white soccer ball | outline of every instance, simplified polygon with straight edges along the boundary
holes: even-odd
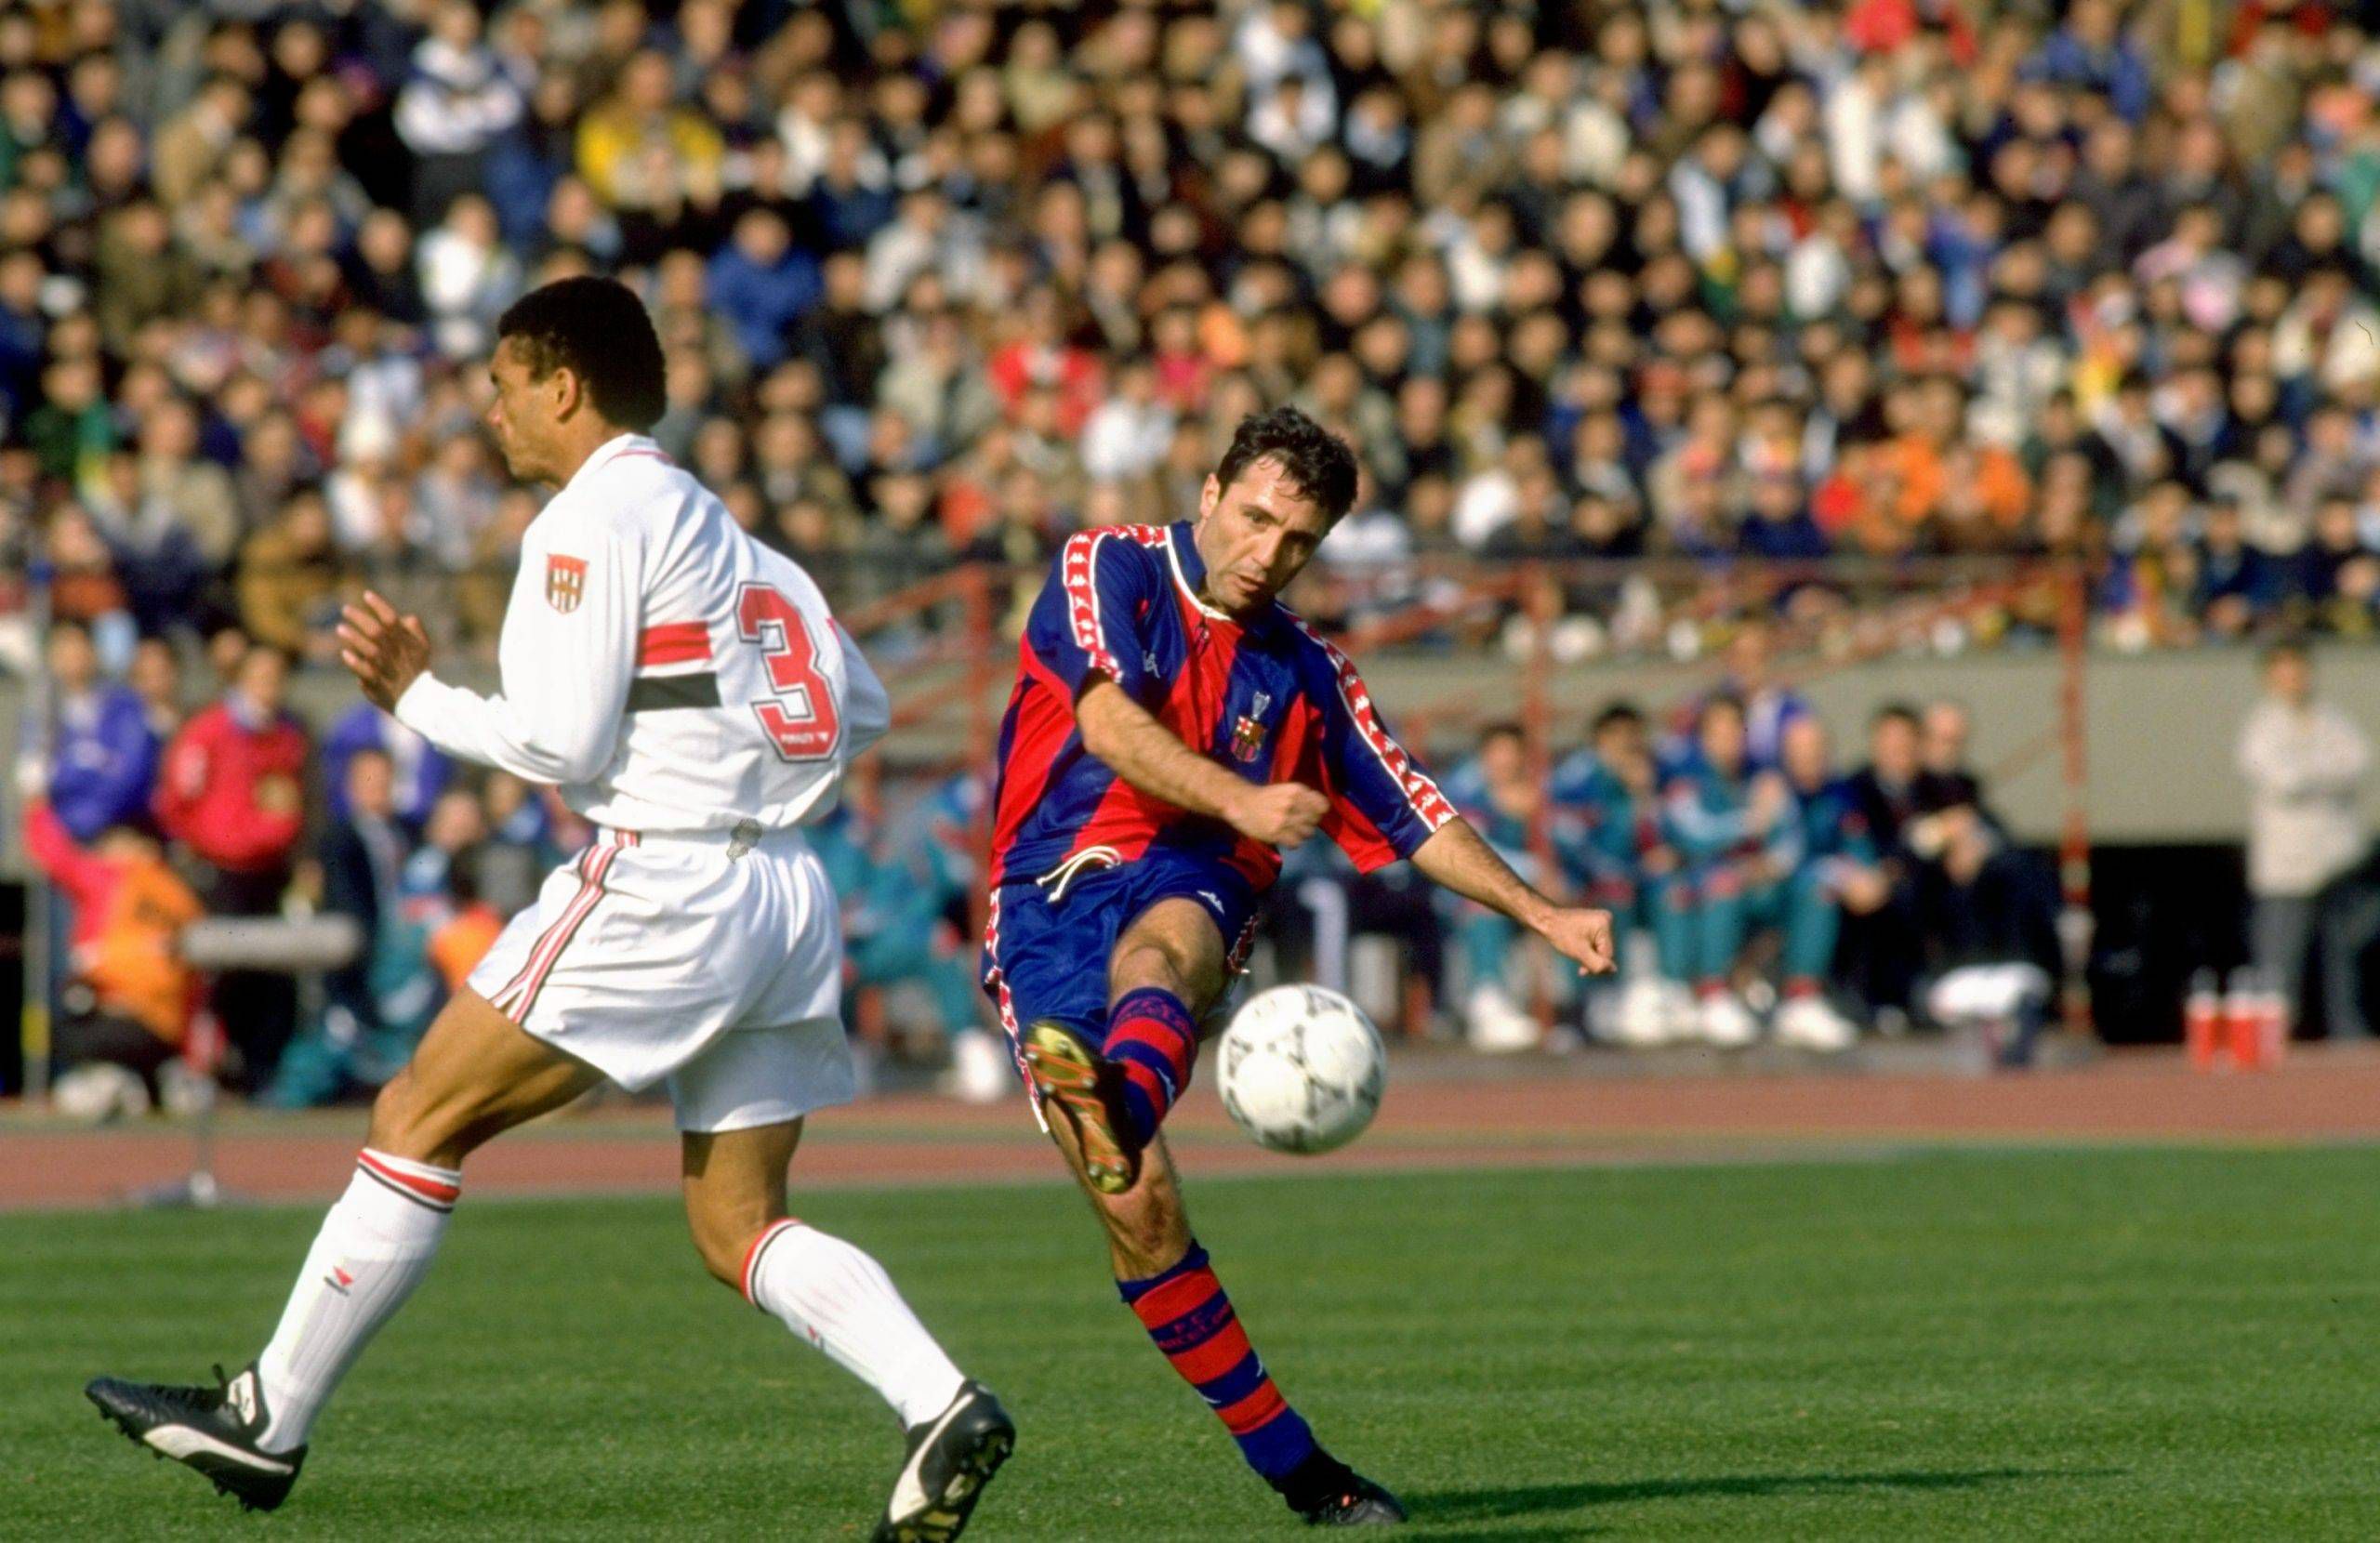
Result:
[[[1235,1013],[1220,1042],[1218,1086],[1226,1110],[1236,1123],[1261,1145],[1276,1151],[1310,1154],[1329,1152],[1349,1142],[1368,1128],[1379,1109],[1387,1066],[1380,1035],[1363,1012],[1344,996],[1313,985],[1281,985],[1256,994]]]

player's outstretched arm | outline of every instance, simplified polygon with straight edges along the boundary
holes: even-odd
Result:
[[[1295,783],[1254,785],[1193,750],[1117,685],[1103,677],[1091,679],[1077,701],[1077,720],[1087,750],[1134,788],[1196,814],[1220,819],[1251,838],[1280,849],[1297,846],[1315,835],[1330,806],[1321,793]]]
[[[1556,950],[1579,964],[1585,974],[1607,973],[1615,968],[1612,918],[1607,911],[1560,906],[1523,880],[1475,832],[1467,821],[1459,816],[1448,819],[1413,851],[1411,861],[1427,877],[1459,894],[1496,909],[1545,938]]]

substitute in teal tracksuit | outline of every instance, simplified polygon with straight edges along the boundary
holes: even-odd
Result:
[[[1607,706],[1593,721],[1590,746],[1577,751],[1558,765],[1552,780],[1555,848],[1571,888],[1584,902],[1611,910],[1621,937],[1642,930],[1655,934],[1659,975],[1681,983],[1690,978],[1691,956],[1681,945],[1683,930],[1662,922],[1663,899],[1679,863],[1664,834],[1658,776],[1645,717],[1633,704],[1622,702]]]
[[[842,903],[851,985],[884,987],[906,981],[920,984],[933,1002],[944,1031],[954,1034],[977,1024],[972,943],[949,920],[954,903],[963,903],[972,869],[963,830],[953,837],[945,808],[956,795],[946,786],[929,798],[925,807],[895,827],[885,824],[872,788],[846,800],[829,818],[810,829],[809,837]]]
[[[1485,730],[1477,755],[1456,768],[1441,784],[1442,792],[1489,845],[1525,879],[1540,882],[1531,829],[1541,794],[1529,776],[1526,738],[1517,724],[1499,723]],[[1518,935],[1515,924],[1502,914],[1444,891],[1464,964],[1474,1026],[1478,1028],[1483,1016],[1506,1017],[1518,1010],[1510,989],[1508,967]]]
[[[1701,1008],[1701,1032],[1715,1044],[1743,1044],[1758,1031],[1749,1011],[1728,988],[1728,978],[1753,927],[1777,927],[1783,932],[1783,995],[1788,1002],[1818,998],[1833,953],[1839,917],[1816,869],[1804,863],[1807,844],[1802,821],[1783,778],[1747,771],[1743,713],[1735,699],[1720,695],[1704,704],[1697,727],[1701,763],[1671,782],[1663,799],[1665,831],[1684,861],[1683,875],[1663,912],[1669,925],[1681,930],[1673,945],[1687,955]]]
[[[1875,839],[1848,786],[1832,770],[1825,731],[1814,718],[1790,725],[1782,737],[1782,773],[1795,807],[1803,844],[1802,867],[1812,885],[1832,902],[1834,910],[1866,914],[1883,903],[1890,888]]]

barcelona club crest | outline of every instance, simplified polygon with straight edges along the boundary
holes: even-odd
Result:
[[[1256,697],[1251,712],[1237,719],[1233,732],[1231,749],[1235,758],[1245,763],[1253,763],[1261,753],[1265,734],[1265,726],[1260,719],[1270,702],[1269,695],[1259,692]]]
[[[579,606],[584,595],[587,563],[585,560],[561,555],[549,555],[546,580],[546,597],[556,611],[565,614],[573,612]]]

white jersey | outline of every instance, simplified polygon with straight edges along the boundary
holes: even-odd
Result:
[[[817,819],[834,808],[845,767],[890,727],[886,692],[802,568],[748,537],[718,498],[643,436],[624,433],[598,449],[528,527],[499,641],[500,692],[489,697],[423,675],[395,706],[397,719],[448,753],[559,787],[568,807],[603,827],[652,833],[787,827]]]

